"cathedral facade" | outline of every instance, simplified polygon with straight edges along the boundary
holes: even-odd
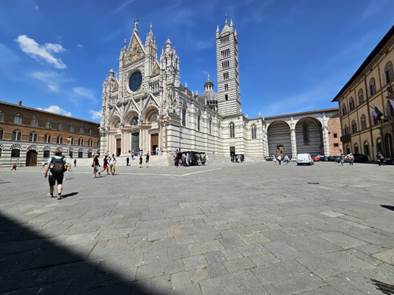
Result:
[[[295,157],[297,149],[315,154],[331,155],[329,129],[329,120],[336,120],[337,109],[331,109],[265,118],[260,117],[253,119],[246,118],[241,112],[238,41],[238,35],[233,22],[226,22],[222,28],[217,28],[216,35],[217,91],[209,77],[204,86],[204,91],[201,96],[189,90],[180,80],[180,59],[168,38],[158,58],[157,45],[151,27],[143,43],[139,35],[137,22],[135,24],[129,44],[120,50],[118,74],[111,69],[103,84],[102,101],[102,118],[100,126],[100,150],[102,154],[109,153],[124,156],[139,152],[148,153],[170,160],[175,150],[206,152],[209,157],[229,158],[231,154],[243,154],[246,159],[262,159],[276,152],[279,146],[287,155]]]

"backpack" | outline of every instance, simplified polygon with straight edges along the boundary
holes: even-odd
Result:
[[[66,170],[65,168],[64,157],[62,156],[61,158],[57,158],[53,157],[51,158],[51,162],[49,163],[53,164],[53,167],[51,168],[51,172],[56,173],[62,173]]]

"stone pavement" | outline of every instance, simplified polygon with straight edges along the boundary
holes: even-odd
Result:
[[[379,167],[371,165],[338,166],[334,163],[318,163],[312,167],[274,166],[272,162],[184,168],[166,167],[145,168],[121,167],[119,175],[93,179],[88,168],[76,168],[65,176],[66,198],[60,201],[47,197],[47,183],[38,168],[24,168],[14,172],[0,169],[0,294],[204,294],[208,295],[229,294],[268,294],[275,295],[298,294],[306,295],[394,294],[394,166]]]

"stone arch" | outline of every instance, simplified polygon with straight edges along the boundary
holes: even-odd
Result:
[[[301,154],[302,153],[308,153],[312,155],[312,156],[320,154],[324,154],[323,148],[322,127],[321,122],[317,119],[313,117],[305,117],[300,119],[297,123],[295,127],[296,139],[297,149],[297,153]]]
[[[21,145],[19,144],[13,144],[10,146],[10,150],[17,149],[21,150]]]
[[[127,112],[124,118],[125,125],[130,126],[135,126],[139,125],[139,121],[140,117],[138,112],[134,110],[129,110],[131,111]]]
[[[119,128],[121,123],[121,118],[117,115],[113,114],[109,120],[109,124],[110,128]]]
[[[35,145],[30,145],[27,147],[27,151],[32,151],[30,150],[37,151],[37,146]]]
[[[291,144],[290,131],[290,126],[284,121],[275,121],[270,123],[267,129],[268,144],[269,150],[269,155],[276,155],[279,148],[284,154],[291,156],[292,152]]]
[[[143,122],[146,123],[151,123],[158,122],[159,118],[159,112],[158,108],[152,105],[145,109],[142,115]]]

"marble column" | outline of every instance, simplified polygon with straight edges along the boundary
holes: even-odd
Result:
[[[290,129],[291,144],[292,152],[292,159],[295,160],[297,159],[297,151],[296,136],[295,125],[297,124],[291,124]]]
[[[329,156],[329,136],[328,127],[326,122],[324,122],[322,128],[323,144],[323,148],[324,154],[325,156]]]
[[[262,131],[263,143],[263,151],[264,157],[269,156],[271,155],[269,155],[269,151],[268,134],[267,127],[265,126],[264,125],[262,129],[263,133]]]

